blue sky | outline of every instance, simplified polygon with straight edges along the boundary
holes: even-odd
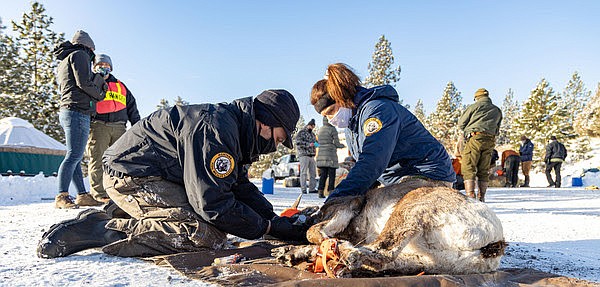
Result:
[[[522,101],[542,78],[546,78],[556,91],[561,91],[574,71],[578,71],[589,89],[595,92],[600,76],[599,30],[600,1],[249,1],[77,1],[54,0],[41,1],[54,21],[53,29],[70,39],[76,30],[83,29],[92,36],[98,53],[107,53],[113,58],[115,75],[128,86],[136,97],[142,117],[153,111],[161,98],[171,100],[179,96],[192,103],[221,102],[258,94],[264,89],[283,88],[295,95],[305,119],[318,117],[308,100],[311,86],[323,76],[327,64],[342,62],[349,64],[364,79],[377,40],[383,33],[391,43],[396,63],[402,66],[401,80],[395,86],[404,102],[413,106],[419,98],[424,100],[426,112],[432,112],[448,81],[453,81],[467,104],[472,103],[472,95],[477,88],[484,87],[490,91],[493,100],[500,106],[508,89],[513,88],[517,99]],[[22,13],[29,10],[30,2],[1,0],[0,15],[5,26],[11,27],[10,20],[20,20]]]

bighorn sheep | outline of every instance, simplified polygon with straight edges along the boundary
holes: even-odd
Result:
[[[370,190],[365,196],[332,198],[331,202],[324,205],[320,212],[321,221],[309,229],[307,235],[309,242],[318,245],[295,246],[286,246],[274,250],[273,254],[286,265],[295,265],[300,262],[314,261],[319,246],[326,238],[336,238],[340,240],[337,245],[339,256],[336,264],[335,276],[342,277],[371,274],[393,274],[414,275],[420,272],[431,274],[462,274],[491,272],[497,269],[506,245],[500,220],[486,204],[467,197],[453,189],[433,184],[423,187],[423,181],[409,181],[401,184]]]

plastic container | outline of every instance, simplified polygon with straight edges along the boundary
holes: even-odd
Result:
[[[274,188],[274,179],[272,178],[262,178],[262,193],[265,194],[273,194]]]
[[[574,187],[579,187],[583,186],[582,178],[578,177],[573,177],[572,180],[572,184],[570,184]]]

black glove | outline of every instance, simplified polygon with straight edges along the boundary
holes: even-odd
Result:
[[[300,241],[307,241],[306,234],[308,227],[305,225],[293,225],[290,218],[286,217],[276,217],[270,220],[271,224],[270,230],[268,234],[283,240]]]

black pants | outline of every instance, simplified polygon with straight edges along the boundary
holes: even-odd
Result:
[[[506,182],[508,186],[512,187],[516,187],[518,182],[518,173],[520,162],[520,157],[516,155],[511,155],[506,158],[504,166],[506,173]]]
[[[464,180],[462,176],[463,175],[457,174],[456,177],[456,181],[454,182],[452,187],[457,190],[464,190],[465,188],[464,184]]]
[[[561,176],[560,171],[562,163],[563,162],[551,162],[546,164],[546,167],[545,172],[549,185],[553,185],[556,187],[560,187],[561,185]],[[551,175],[552,168],[553,170],[554,168],[556,180],[554,182]]]
[[[336,168],[328,167],[318,167],[320,176],[319,180],[318,189],[319,191],[323,191],[325,188],[326,181],[329,180],[327,190],[330,191],[334,189],[335,185],[335,178]]]

